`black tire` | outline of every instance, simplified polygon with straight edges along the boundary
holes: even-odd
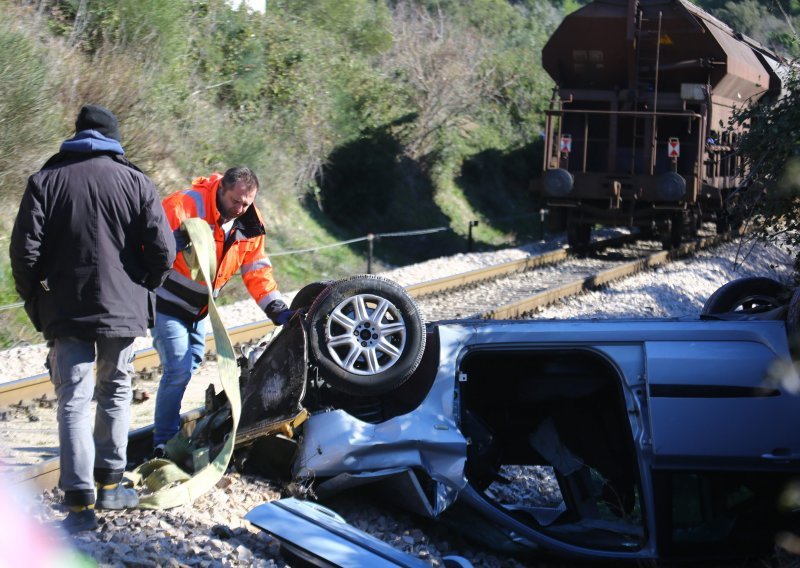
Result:
[[[764,277],[748,277],[729,282],[717,289],[706,301],[701,311],[701,315],[709,315],[733,313],[749,314],[764,312],[785,305],[788,292],[787,287],[778,281]]]
[[[302,308],[306,308],[312,305],[317,296],[324,290],[331,285],[333,281],[329,280],[324,281],[319,281],[308,284],[299,290],[293,298],[289,309],[296,310]]]
[[[380,395],[399,387],[416,369],[422,357],[426,340],[424,322],[414,301],[401,286],[391,281],[372,275],[361,275],[334,282],[320,293],[308,311],[310,349],[322,377],[332,386],[346,393],[359,396]]]

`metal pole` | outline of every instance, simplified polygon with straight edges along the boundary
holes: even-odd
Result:
[[[660,44],[662,20],[662,12],[659,10],[658,19],[658,26],[656,44],[656,54],[655,67],[654,88],[653,111],[650,156],[650,163],[649,172],[652,176],[655,171],[658,133],[657,116],[658,91],[660,56]]]
[[[549,209],[541,208],[539,212],[540,216],[540,230],[541,240],[545,240],[546,233],[545,230],[545,218],[549,211]]]
[[[472,253],[473,245],[473,240],[472,229],[480,223],[476,219],[468,222],[468,242],[467,251]]]
[[[586,174],[587,168],[588,142],[589,132],[588,115],[584,113],[584,142],[583,147],[582,168],[582,172]]]

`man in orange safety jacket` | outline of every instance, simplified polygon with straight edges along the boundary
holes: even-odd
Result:
[[[212,286],[215,298],[230,278],[239,270],[250,294],[274,324],[283,325],[293,314],[284,301],[273,276],[272,265],[264,249],[265,230],[262,217],[254,202],[259,186],[257,176],[248,168],[238,167],[227,170],[224,175],[216,173],[207,178],[201,177],[194,180],[190,189],[179,191],[168,196],[162,203],[174,235],[178,252],[189,246],[186,234],[180,228],[182,222],[189,218],[201,218],[209,223],[216,246],[217,269]],[[178,254],[171,271],[157,293],[157,313],[152,333],[154,346],[160,356],[163,372],[157,393],[154,426],[154,457],[164,456],[164,444],[178,432],[180,425],[180,408],[183,395],[193,373],[203,360],[205,349],[205,320],[208,310],[208,294],[206,285],[193,280],[182,254]]]

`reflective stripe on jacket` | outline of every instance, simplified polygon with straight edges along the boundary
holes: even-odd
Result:
[[[183,220],[195,217],[204,218],[211,228],[216,246],[217,270],[213,284],[214,296],[218,295],[223,286],[239,270],[247,289],[262,310],[271,302],[282,297],[273,276],[271,263],[264,249],[264,224],[260,213],[253,203],[241,217],[235,220],[227,239],[220,225],[216,196],[222,175],[214,172],[209,178],[201,177],[194,180],[191,189],[179,191],[168,196],[162,203],[172,230],[179,228]],[[179,253],[167,279],[157,293],[159,311],[190,321],[201,320],[207,313],[208,303],[205,283],[193,281],[182,253]]]

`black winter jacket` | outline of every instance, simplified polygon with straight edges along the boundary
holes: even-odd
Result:
[[[165,217],[158,194],[151,180],[121,155],[108,152],[71,153],[61,152],[50,159],[41,170],[29,178],[12,233],[10,247],[11,267],[17,290],[24,301],[27,313],[38,330],[43,332],[46,339],[69,336],[91,339],[99,337],[135,337],[144,335],[154,316],[153,290],[163,282],[175,258],[174,238]]]

